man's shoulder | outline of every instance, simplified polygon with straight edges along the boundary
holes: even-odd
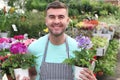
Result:
[[[34,48],[39,47],[39,48],[45,44],[47,40],[47,35],[43,36],[39,38],[33,42],[29,45],[29,48]]]
[[[67,40],[70,48],[73,49],[71,48],[75,48],[76,50],[77,46],[77,43],[75,39],[69,36],[68,36]]]
[[[39,38],[30,45],[35,45],[38,44],[36,45],[44,43],[47,39],[47,35],[43,36]]]
[[[41,37],[40,37],[37,41],[41,43],[45,42],[45,44],[48,38],[48,35],[46,35]]]
[[[77,44],[76,40],[73,38],[69,36],[68,35],[67,41],[68,39],[68,43],[75,44]]]

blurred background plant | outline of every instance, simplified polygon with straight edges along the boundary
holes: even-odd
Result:
[[[114,75],[115,71],[114,71],[116,67],[117,58],[116,58],[118,53],[119,43],[119,41],[115,39],[111,40],[107,50],[106,53],[106,55],[102,57],[97,57],[99,58],[96,63],[96,66],[94,72],[97,73],[98,76],[107,75],[107,76],[110,75]],[[98,74],[101,73],[103,74]]]
[[[22,35],[27,33],[29,38],[36,38],[36,39],[48,33],[46,26],[44,22],[45,15],[44,12],[47,4],[50,2],[55,1],[53,0],[4,0],[6,5],[7,4],[7,2],[10,7],[7,7],[4,5],[0,10],[0,30],[9,31],[10,31],[10,36],[8,37],[13,37],[14,35],[18,35],[22,34]],[[71,20],[69,26],[66,31],[67,34],[74,38],[75,38],[75,36],[82,34],[82,35],[92,37],[92,32],[93,34],[92,30],[83,30],[76,28],[76,26],[75,25],[80,22],[87,18],[90,19],[94,19],[100,22],[104,22],[105,23],[108,25],[112,25],[111,27],[115,28],[115,33],[114,38],[120,38],[120,7],[109,3],[105,3],[104,0],[59,0],[63,2],[64,2],[68,5],[69,9],[69,15]],[[102,70],[107,75],[111,74],[111,72],[113,69],[113,64],[115,64],[116,50],[114,52],[113,48],[118,48],[116,47],[115,47],[108,48],[108,51],[106,51],[106,56],[109,56],[102,59],[100,59],[100,63],[98,62],[96,67],[96,71],[98,71],[98,69]],[[96,45],[92,47],[98,47],[102,45],[106,45],[105,44],[106,42],[105,38],[101,39],[93,37],[95,38],[92,38],[92,42]],[[16,25],[17,31],[14,31],[13,27],[12,26],[13,24]],[[2,26],[4,26],[3,28],[2,30]],[[100,27],[98,26],[97,26],[98,28]],[[111,63],[108,62],[111,61]],[[1,2],[0,4],[1,7]],[[110,44],[111,46],[111,41]],[[6,7],[6,9],[4,8]],[[102,41],[102,44],[101,43],[101,42]],[[102,60],[104,61],[101,61]],[[104,63],[106,64],[103,64]]]
[[[9,27],[8,26],[7,24],[9,24],[8,18],[8,14],[6,10],[6,7],[4,7],[4,8],[0,10],[0,28],[1,32],[6,31],[7,31]]]
[[[28,33],[29,38],[30,37],[34,37],[37,38],[46,34],[47,33],[43,33],[43,29],[47,28],[46,27],[44,23],[44,18],[45,16],[44,11],[46,7],[46,5],[50,2],[55,0],[52,0],[21,0],[7,0],[9,6],[14,7],[11,9],[15,9],[15,13],[18,13],[11,16],[12,18],[7,19],[9,24],[5,24],[9,26],[8,28],[10,28],[10,36],[13,36],[15,34],[23,34]],[[104,3],[103,1],[99,1],[83,0],[77,1],[79,0],[61,0],[61,1],[66,3],[69,7],[69,14],[72,21],[72,26],[70,22],[70,24],[68,28],[67,33],[74,37],[75,36],[73,28],[74,28],[76,23],[81,22],[85,17],[92,18],[92,19],[95,18],[95,14],[97,14],[99,18],[98,17],[98,21],[105,21],[109,23],[114,24],[112,23],[119,25],[120,17],[120,11],[118,6],[113,5],[109,3]],[[18,32],[13,31],[13,29],[11,27],[12,24],[15,24],[18,30]],[[119,32],[119,30],[117,30],[117,35]],[[110,19],[110,22],[108,22],[109,20],[107,19]],[[42,33],[44,34],[39,34]]]

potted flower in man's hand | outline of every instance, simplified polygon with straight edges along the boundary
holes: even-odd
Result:
[[[94,60],[94,58],[93,58],[96,52],[93,48],[92,50],[92,45],[93,45],[90,39],[90,38],[83,36],[79,35],[81,36],[77,36],[76,38],[76,42],[77,40],[79,50],[77,50],[73,52],[75,56],[76,57],[64,59],[66,60],[63,62],[71,65],[74,65],[75,71],[74,69],[75,73],[75,77],[78,78],[79,78],[79,75],[77,74],[80,74],[80,71],[75,69],[80,69],[81,71],[81,67],[84,68],[85,67],[86,69],[86,67],[90,69],[92,68],[91,65],[91,64]]]

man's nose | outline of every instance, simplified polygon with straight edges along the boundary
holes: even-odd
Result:
[[[57,23],[61,22],[60,21],[60,19],[59,18],[55,18],[54,22]]]

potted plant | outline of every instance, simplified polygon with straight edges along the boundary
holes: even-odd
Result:
[[[14,22],[12,21],[13,19],[16,20],[13,18],[18,18],[19,16],[20,15],[15,12],[15,8],[13,7],[12,6],[9,10],[8,7],[4,6],[3,9],[0,10],[0,34],[1,32],[0,37],[8,37],[8,36],[10,32],[11,27]]]
[[[9,40],[11,41],[10,44],[9,51],[6,56],[7,56],[7,58],[3,60],[2,58],[1,63],[0,69],[1,68],[3,74],[7,73],[5,74],[10,75],[14,80],[15,76],[15,73],[14,75],[15,69],[19,68],[17,69],[22,70],[27,71],[26,75],[27,74],[29,76],[28,70],[30,70],[28,69],[36,65],[35,61],[36,57],[33,55],[27,52],[27,47],[25,43],[20,40],[12,40],[14,41]],[[23,75],[25,76],[25,72]],[[21,39],[21,35],[20,38],[18,39]],[[4,55],[3,57],[5,57]],[[28,46],[28,43],[27,44]],[[17,72],[18,74],[18,71]]]
[[[90,40],[90,38],[83,36],[79,35],[81,36],[77,36],[76,39],[76,40],[78,43],[79,50],[77,50],[73,52],[75,55],[75,57],[71,58],[69,58],[65,59],[63,63],[68,63],[66,64],[74,65],[75,70],[74,70],[75,71],[75,78],[79,79],[79,75],[77,74],[76,73],[80,73],[79,70],[76,70],[77,69],[79,68],[81,71],[81,68],[88,67],[86,68],[92,69],[91,64],[94,60],[94,58],[93,58],[96,52],[95,50],[91,48],[93,44],[92,43]]]
[[[115,70],[116,65],[112,65],[115,64],[116,64],[117,59],[116,56],[118,54],[118,50],[119,46],[118,48],[119,43],[117,42],[120,42],[115,39],[114,39],[110,41],[109,44],[108,48],[106,52],[105,56],[100,57],[102,56],[98,56],[97,63],[96,61],[96,66],[94,70],[94,71],[97,75],[97,77],[106,76],[107,75],[108,76],[109,75],[110,76],[115,74],[114,70]]]
[[[92,37],[91,40],[94,45],[93,44],[93,48],[97,50],[96,55],[99,56],[104,56],[106,52],[109,42],[109,39],[106,37],[104,37],[105,35],[102,36],[96,35]]]
[[[6,10],[6,7],[4,7],[4,8],[0,10],[0,37],[7,37],[9,32],[10,26],[8,18],[10,17]]]

